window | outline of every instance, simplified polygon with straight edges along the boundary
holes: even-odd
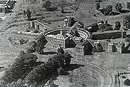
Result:
[[[82,52],[80,48],[78,46],[76,49],[76,52],[81,53]]]

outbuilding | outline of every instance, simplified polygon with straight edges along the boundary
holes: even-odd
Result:
[[[91,55],[93,52],[93,47],[90,43],[90,41],[89,43],[87,39],[86,41],[82,42],[82,41],[76,45],[75,50],[76,48],[76,54],[81,55]]]

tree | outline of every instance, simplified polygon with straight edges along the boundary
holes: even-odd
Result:
[[[57,50],[58,54],[64,54],[64,52],[63,48],[59,46],[59,48]]]
[[[38,59],[36,55],[27,53],[23,52],[25,51],[20,51],[20,55],[19,53],[18,58],[15,59],[15,62],[11,65],[12,66],[8,68],[5,72],[5,73],[2,78],[5,82],[12,83],[10,82],[16,81],[21,78],[24,78],[29,71],[30,73],[30,69],[28,68],[33,68],[37,60]]]
[[[127,16],[124,16],[123,20],[123,24],[125,27],[126,28],[130,28],[130,15],[125,15]]]
[[[116,3],[116,6],[115,7],[117,11],[121,12],[122,6],[122,4],[120,3]]]
[[[107,5],[106,8],[101,9],[98,11],[100,11],[105,15],[110,15],[112,11],[112,5]]]
[[[115,22],[115,26],[114,30],[120,30],[121,25],[122,24],[118,21]]]
[[[44,53],[43,52],[44,46],[46,45],[47,41],[44,35],[45,34],[43,34],[39,35],[36,39],[37,47],[36,46],[36,51],[40,54]]]
[[[102,2],[102,0],[95,0],[95,2]]]
[[[112,5],[107,5],[105,11],[105,15],[107,15],[111,13],[112,11]]]
[[[29,21],[31,17],[31,12],[28,8],[27,11],[27,15]]]
[[[64,13],[64,9],[67,4],[65,0],[60,0],[60,2],[58,2],[58,5],[61,9],[61,13]]]
[[[96,6],[96,10],[99,10],[100,6],[100,3],[96,3],[95,8]]]
[[[76,11],[79,9],[79,3],[74,3],[72,7],[73,10]]]
[[[67,52],[65,52],[64,55],[65,65],[69,65],[71,61],[71,58],[74,58]]]
[[[36,49],[37,43],[35,41],[31,41],[27,43],[28,45],[29,46],[25,49],[28,51],[25,52],[29,53],[32,53],[36,51]]]
[[[52,3],[48,0],[46,1],[45,2],[43,5],[44,8],[45,6],[46,10],[50,10]]]
[[[99,30],[103,32],[104,31],[108,31],[113,30],[112,26],[110,26],[107,24],[100,24],[98,28],[99,28]]]

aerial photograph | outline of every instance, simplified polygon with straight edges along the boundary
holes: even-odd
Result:
[[[130,0],[0,0],[0,87],[130,87]]]

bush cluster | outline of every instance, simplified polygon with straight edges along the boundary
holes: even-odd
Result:
[[[118,21],[115,22],[115,26],[114,30],[120,30],[121,25],[122,24]]]
[[[123,8],[121,3],[116,3],[116,6],[115,7],[117,11],[121,12],[122,8]]]
[[[23,69],[22,68],[24,67],[24,63],[21,59],[17,59],[14,63],[15,64],[11,64],[13,65],[6,71],[5,72],[5,73],[2,79],[7,82],[10,83],[13,81],[17,81],[20,77],[21,79],[21,77],[23,73]]]
[[[112,5],[107,5],[106,8],[100,9],[101,12],[105,15],[110,15],[112,11]]]
[[[127,16],[124,16],[123,20],[123,24],[126,28],[130,28],[130,15],[125,15]]]
[[[99,10],[100,6],[100,3],[96,3],[95,8],[96,6],[96,10]]]

